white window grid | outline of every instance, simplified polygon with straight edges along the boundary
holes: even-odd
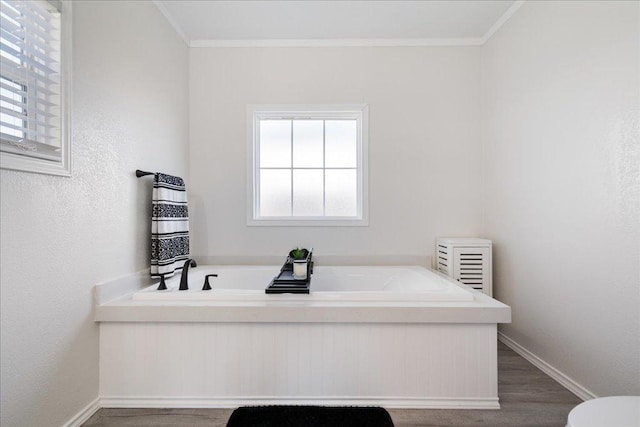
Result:
[[[367,203],[367,161],[368,129],[368,107],[364,104],[331,106],[321,105],[287,105],[268,106],[260,105],[248,105],[248,153],[250,153],[248,165],[248,202],[252,205],[247,208],[248,214],[247,221],[248,225],[307,226],[368,226]],[[293,129],[290,130],[291,157],[290,167],[260,167],[260,124],[261,120],[291,120],[291,127],[294,120],[314,120],[323,122],[323,167],[294,167],[293,158]],[[356,167],[326,167],[325,124],[327,120],[355,120],[357,125],[357,140]],[[260,216],[260,170],[291,170],[291,216],[267,217]],[[353,216],[326,216],[326,179],[324,170],[355,170],[357,179],[357,213]],[[323,216],[293,216],[294,170],[323,170]]]

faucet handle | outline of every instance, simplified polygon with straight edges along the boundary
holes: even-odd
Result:
[[[165,274],[160,274],[161,279],[160,280],[159,287],[156,289],[159,290],[165,290],[167,289],[165,279],[166,272]]]
[[[205,276],[205,280],[204,285],[202,289],[204,291],[212,290],[212,289],[209,282],[209,277],[218,277],[218,275],[216,274],[209,274]]]

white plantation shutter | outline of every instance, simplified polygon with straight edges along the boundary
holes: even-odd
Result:
[[[46,1],[0,0],[0,60],[0,151],[50,161],[61,161],[63,153],[61,129],[62,110],[61,105],[61,16],[59,5]]]

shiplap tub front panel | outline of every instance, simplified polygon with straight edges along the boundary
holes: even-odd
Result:
[[[496,324],[271,323],[102,323],[100,341],[100,383],[102,404],[106,407],[162,406],[181,407],[229,407],[247,404],[303,404],[383,404],[389,407],[443,407],[498,408]]]

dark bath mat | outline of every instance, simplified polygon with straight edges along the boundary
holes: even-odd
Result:
[[[258,406],[254,407],[242,407],[235,410],[229,419],[226,427],[393,427],[393,423],[389,414],[385,409],[378,407],[334,407],[312,406]]]

